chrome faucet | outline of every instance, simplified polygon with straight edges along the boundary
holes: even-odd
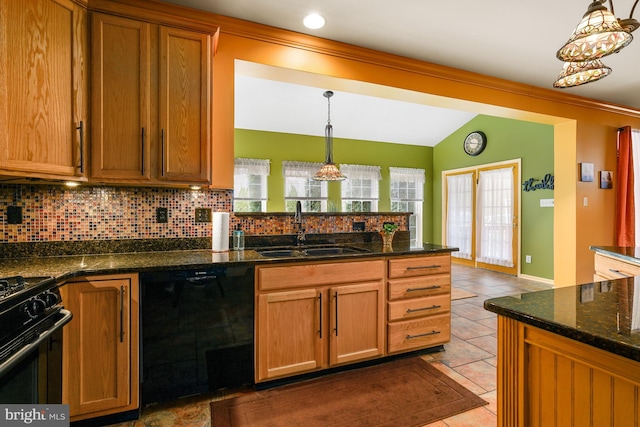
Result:
[[[296,240],[298,245],[301,245],[304,240],[306,239],[303,226],[302,206],[300,201],[296,201],[296,210],[294,220],[297,230],[297,235]]]

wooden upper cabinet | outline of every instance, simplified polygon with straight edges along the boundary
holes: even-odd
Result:
[[[150,47],[151,25],[140,21],[104,14],[94,13],[92,17],[92,87],[93,109],[92,160],[92,177],[131,180],[151,180],[150,154],[151,128],[151,62]]]
[[[187,184],[208,184],[211,180],[211,34],[148,23],[142,20],[94,12],[92,20],[92,61],[93,135],[91,176],[94,180],[120,183]]]
[[[210,35],[174,28],[160,27],[160,85],[159,94],[161,137],[161,179],[191,182],[210,182],[211,86],[211,39]]]
[[[0,0],[0,173],[6,175],[59,179],[80,178],[83,173],[84,154],[82,145],[86,131],[86,63],[87,11],[70,0]]]

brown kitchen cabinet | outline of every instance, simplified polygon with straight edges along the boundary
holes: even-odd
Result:
[[[208,184],[211,180],[211,140],[212,34],[150,23],[134,18],[94,12],[92,16],[92,78],[93,122],[91,179],[101,182],[167,184]]]
[[[139,408],[139,317],[138,313],[139,301],[139,286],[137,273],[79,278],[67,283],[61,287],[62,297],[66,308],[72,312],[74,319],[63,329],[63,403],[69,404],[71,421],[74,421],[133,410]]]
[[[305,373],[354,362],[384,356],[384,280],[385,268],[383,259],[360,261],[260,266],[256,268],[256,382],[260,382]]]
[[[621,259],[605,255],[597,252],[594,257],[595,270],[594,275],[594,282],[619,279],[623,278],[636,276],[640,275],[640,265],[635,263],[625,261]]]
[[[392,258],[388,260],[388,334],[387,339],[388,353],[397,353],[421,349],[443,344],[450,340],[451,275],[450,254],[444,255]]]
[[[49,179],[83,180],[85,158],[84,147],[87,132],[88,76],[88,29],[86,9],[70,0],[0,0],[0,82],[0,175]]]

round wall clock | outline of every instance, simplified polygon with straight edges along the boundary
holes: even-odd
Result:
[[[468,155],[475,156],[480,154],[486,148],[487,140],[486,136],[483,132],[479,131],[475,131],[468,134],[465,139],[463,145],[464,150]]]

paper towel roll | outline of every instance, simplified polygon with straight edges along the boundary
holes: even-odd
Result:
[[[223,252],[229,250],[229,212],[214,212],[212,216],[212,250],[215,252]]]

